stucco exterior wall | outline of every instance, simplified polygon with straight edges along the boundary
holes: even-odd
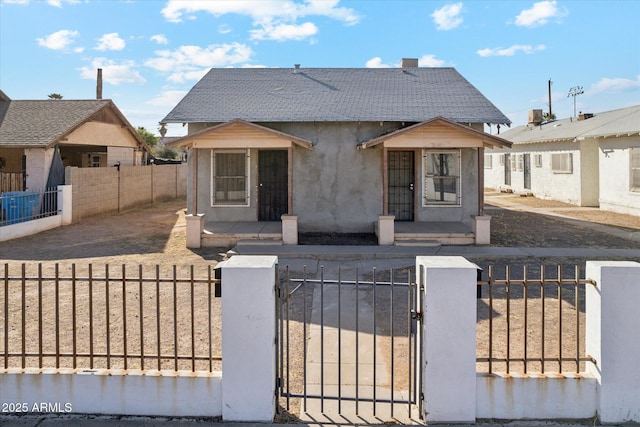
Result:
[[[27,177],[26,182],[27,190],[37,191],[45,189],[52,160],[55,149],[53,148],[46,149],[42,148],[29,148],[24,150],[26,157],[26,165]]]
[[[292,151],[292,198],[293,214],[297,216],[299,231],[348,232],[373,232],[378,216],[383,214],[383,144],[367,149],[359,149],[357,144],[401,128],[401,123],[345,123],[265,123],[261,125],[311,141],[314,145],[312,151],[294,144]],[[249,149],[249,204],[240,206],[211,206],[212,149],[194,149],[189,156],[190,170],[194,169],[194,158],[197,157],[198,182],[197,199],[197,211],[206,215],[206,221],[258,221],[257,197],[258,149]],[[469,224],[473,215],[477,214],[478,195],[476,182],[478,177],[476,149],[461,149],[462,207],[422,206],[422,150],[416,149],[415,187],[417,192],[415,221],[461,221]],[[192,193],[193,178],[189,176],[187,184],[189,191],[187,206],[190,214],[193,204]],[[190,126],[190,133],[205,128]]]
[[[112,166],[119,162],[121,166],[134,166],[134,152],[133,148],[115,147],[107,147],[107,160],[108,166]]]
[[[635,215],[640,215],[640,192],[630,191],[630,147],[640,147],[640,137],[636,136],[634,137],[624,137],[600,140],[599,158],[600,172],[600,208],[604,210]]]

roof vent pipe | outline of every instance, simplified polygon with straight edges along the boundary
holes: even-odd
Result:
[[[300,64],[294,64],[295,68],[294,70],[294,74],[299,74],[300,72]]]
[[[101,98],[102,100],[102,69],[98,67],[97,72],[97,78],[96,95],[96,99],[100,100]]]

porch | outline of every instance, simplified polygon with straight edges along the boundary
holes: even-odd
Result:
[[[478,243],[478,236],[472,226],[461,222],[396,222],[391,219],[390,223],[376,224],[375,230],[380,245],[435,247],[443,245],[472,245]],[[290,227],[290,219],[286,219],[284,223],[280,221],[265,222],[259,221],[240,221],[236,222],[226,221],[215,221],[204,222],[200,235],[200,246],[205,247],[233,247],[239,244],[262,245],[278,245],[287,244],[287,237],[283,238],[283,229]],[[389,232],[392,240],[384,240],[382,233]],[[297,224],[295,224],[292,231],[296,234],[295,239],[289,242],[297,242]],[[286,217],[295,218],[291,216]]]

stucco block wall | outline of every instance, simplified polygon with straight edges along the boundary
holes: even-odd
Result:
[[[119,172],[116,167],[98,168],[88,168],[66,167],[65,172],[65,183],[73,186],[73,222],[77,221],[85,217],[116,212],[159,201],[179,197],[184,197],[186,193],[187,173],[187,165],[163,165],[161,166],[121,166]]]
[[[104,214],[118,211],[118,172],[116,168],[87,168],[67,167],[65,170],[65,184],[72,184],[73,216],[74,222],[86,217],[98,214]]]
[[[153,202],[152,181],[153,166],[147,166],[143,167],[120,167],[120,208],[121,210],[143,205]]]
[[[121,166],[134,166],[134,151],[132,148],[118,147],[107,147],[107,158],[108,166],[112,166],[119,162],[120,162]]]

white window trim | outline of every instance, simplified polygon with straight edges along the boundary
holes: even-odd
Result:
[[[250,203],[251,197],[249,192],[250,186],[250,179],[251,175],[250,170],[250,153],[249,149],[211,149],[211,156],[210,201],[211,207],[219,208],[236,207],[250,207]],[[241,153],[245,154],[245,158],[246,164],[245,168],[246,174],[246,182],[245,186],[246,202],[242,204],[215,203],[215,153],[222,153],[226,154]]]
[[[557,174],[573,174],[573,153],[567,152],[561,152],[559,153],[552,153],[551,156],[551,167],[552,173]],[[569,162],[569,170],[564,170],[554,169],[553,162],[554,156],[562,156],[564,155],[568,156]]]
[[[462,161],[461,150],[453,150],[423,149],[421,155],[422,159],[421,164],[421,186],[422,194],[420,195],[422,200],[422,207],[435,208],[442,207],[440,208],[461,207],[462,205],[462,178],[463,174],[461,169]],[[425,193],[426,165],[425,159],[426,154],[456,154],[458,162],[457,189],[456,200],[457,198],[457,203],[440,202],[426,202]]]
[[[542,166],[542,154],[534,154],[534,159],[535,167],[537,168],[541,168]]]
[[[490,154],[484,154],[484,169],[493,169],[493,156]]]

